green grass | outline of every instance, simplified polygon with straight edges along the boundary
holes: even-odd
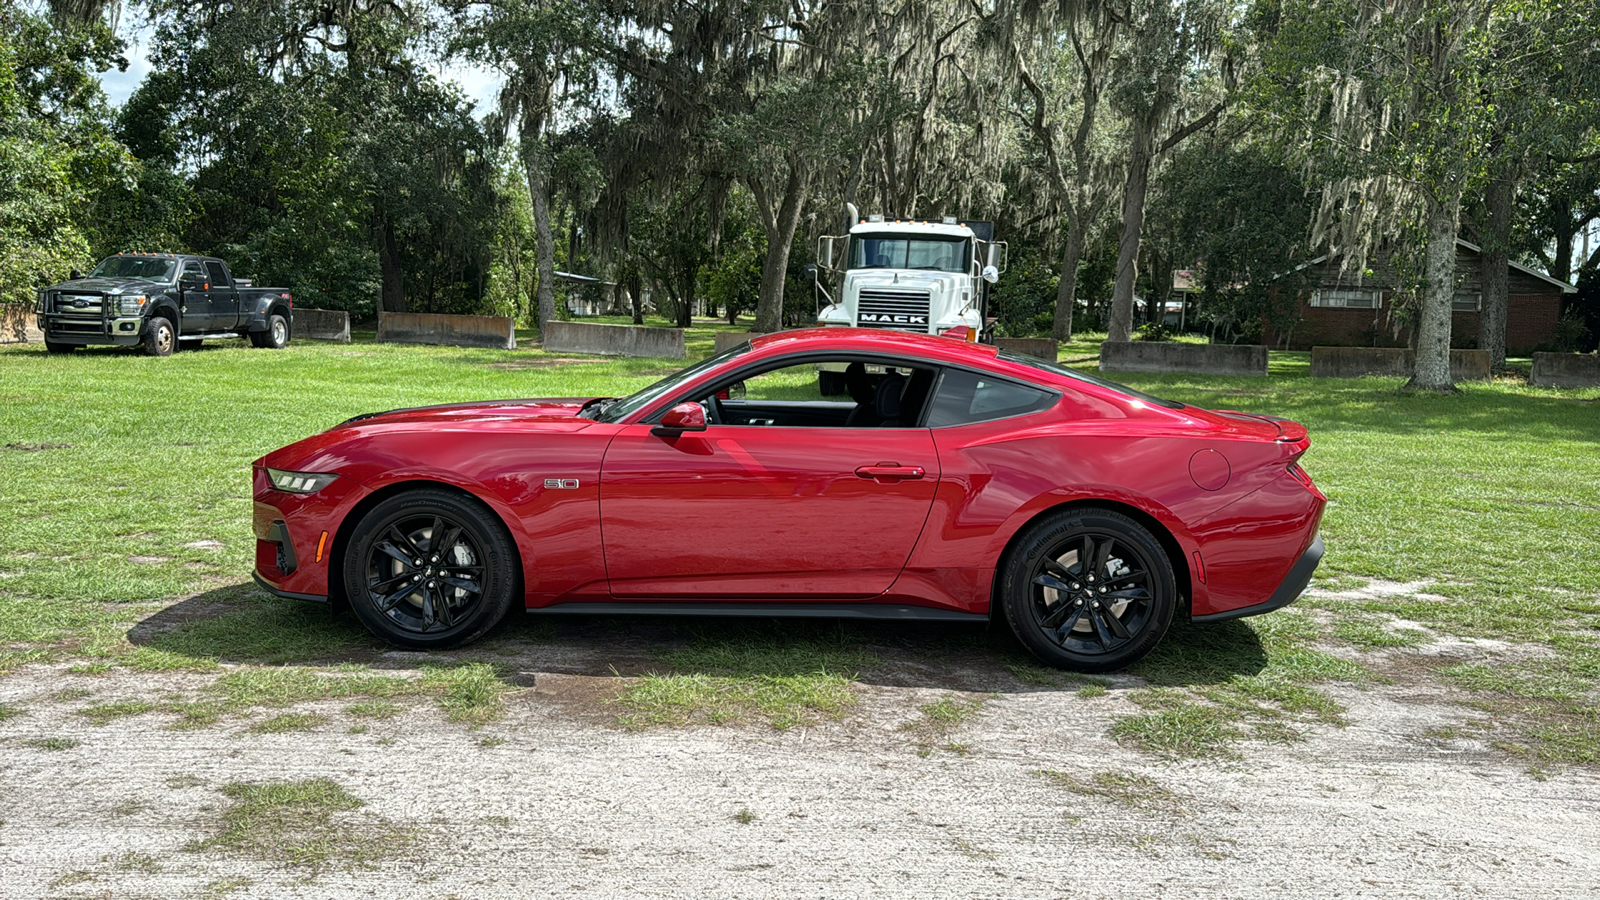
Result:
[[[1085,777],[1073,773],[1045,770],[1037,774],[1075,794],[1108,800],[1121,805],[1143,810],[1181,811],[1177,795],[1147,776],[1104,771],[1091,774]]]
[[[221,791],[229,801],[216,834],[186,846],[190,852],[224,851],[315,871],[336,865],[346,868],[367,865],[406,849],[410,837],[403,831],[351,818],[349,814],[365,805],[332,780],[320,779],[258,783],[229,783]]]
[[[470,726],[503,714],[508,685],[485,670],[451,668],[396,685],[323,669],[382,649],[354,623],[314,606],[269,598],[242,581],[252,565],[248,471],[254,457],[362,411],[472,399],[627,393],[683,365],[658,359],[555,359],[537,350],[496,351],[358,343],[345,346],[297,342],[283,352],[258,351],[233,341],[159,360],[112,350],[50,357],[37,347],[0,347],[0,503],[9,513],[0,535],[0,677],[21,666],[56,661],[87,675],[113,670],[224,672],[208,696],[162,707],[193,727],[249,706],[331,699],[379,703],[410,695],[434,697],[448,715]],[[1209,628],[1178,628],[1133,674],[1184,694],[1182,705],[1145,712],[1120,735],[1156,734],[1182,714],[1212,725],[1220,743],[1282,739],[1343,717],[1322,684],[1372,680],[1370,668],[1325,651],[1330,642],[1361,652],[1404,654],[1428,635],[1392,623],[1405,619],[1433,632],[1543,644],[1553,655],[1505,672],[1450,671],[1440,676],[1482,704],[1496,705],[1497,740],[1552,761],[1592,761],[1597,743],[1590,707],[1600,680],[1600,563],[1592,549],[1600,524],[1600,390],[1552,391],[1504,380],[1466,385],[1453,397],[1402,394],[1398,379],[1312,380],[1307,353],[1272,353],[1270,378],[1121,375],[1132,386],[1188,403],[1289,416],[1308,424],[1314,444],[1302,462],[1331,499],[1322,528],[1328,551],[1317,581],[1326,590],[1350,591],[1373,580],[1426,583],[1426,593],[1311,599],[1332,623],[1319,625],[1293,611]],[[761,720],[783,727],[842,716],[852,707],[855,675],[878,664],[881,647],[852,632],[831,640],[803,630],[803,640],[760,639],[728,630],[661,653],[662,672],[624,687],[623,716],[633,724]],[[1018,663],[1011,671],[1023,684],[1095,693],[1096,684]],[[1060,348],[1063,362],[1093,369],[1101,335],[1082,335]],[[691,359],[707,354],[721,324],[700,323],[686,335]],[[892,648],[915,659],[947,652],[919,639]],[[241,674],[280,666],[292,675]]]

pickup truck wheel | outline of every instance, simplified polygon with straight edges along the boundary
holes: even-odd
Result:
[[[253,345],[259,348],[281,349],[289,343],[290,337],[288,323],[281,315],[271,315],[268,321],[268,327],[264,332],[251,332],[251,338]]]
[[[158,316],[152,319],[147,327],[143,343],[145,354],[157,357],[166,357],[172,354],[177,344],[177,334],[172,322],[166,318]]]
[[[496,515],[480,502],[445,490],[426,488],[398,494],[377,505],[357,524],[343,562],[343,578],[351,609],[371,632],[394,645],[419,649],[454,647],[478,639],[504,617],[515,594],[517,557],[511,537]]]
[[[53,354],[59,354],[70,353],[76,350],[80,345],[56,342],[46,340],[45,346],[48,353]]]

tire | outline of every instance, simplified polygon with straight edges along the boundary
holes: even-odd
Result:
[[[45,347],[48,354],[64,354],[71,353],[78,349],[81,345],[62,343],[46,340]]]
[[[151,319],[146,329],[143,341],[144,352],[148,355],[158,357],[168,357],[173,353],[177,345],[177,332],[172,322],[164,317],[158,316]]]
[[[840,396],[846,393],[845,373],[825,371],[818,371],[819,392],[824,396]]]
[[[424,487],[390,497],[368,512],[353,531],[343,562],[343,577],[350,608],[370,632],[394,645],[415,649],[444,649],[478,640],[504,617],[519,586],[517,555],[511,537],[496,515],[481,502],[446,490]]]
[[[250,332],[250,338],[253,345],[258,348],[269,349],[282,349],[289,343],[290,335],[288,323],[282,315],[273,315],[268,318],[267,329],[261,332]]]
[[[1119,670],[1144,657],[1158,644],[1170,626],[1176,606],[1176,585],[1170,561],[1156,538],[1140,524],[1120,513],[1096,508],[1065,510],[1042,519],[1024,531],[1006,558],[1002,573],[1000,601],[1003,613],[1019,640],[1039,659],[1055,667],[1089,673]]]

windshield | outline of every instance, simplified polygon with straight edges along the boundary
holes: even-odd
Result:
[[[1001,349],[997,354],[1001,359],[1022,364],[1089,383],[1118,392],[1135,399],[1154,405],[1170,409],[1182,409],[1186,406],[1179,402],[1162,399],[1097,376],[1036,358],[1019,354]]]
[[[891,268],[928,270],[950,272],[965,272],[971,256],[968,240],[964,238],[912,237],[901,235],[867,235],[851,236],[850,269]]]
[[[746,342],[671,375],[625,398],[599,404],[595,407],[584,411],[584,415],[600,422],[616,422],[635,412],[648,406],[695,378],[713,366],[750,350],[750,343]]]
[[[171,281],[176,265],[176,260],[168,258],[130,256],[116,256],[105,259],[90,273],[89,277],[97,277],[135,279],[162,283]]]

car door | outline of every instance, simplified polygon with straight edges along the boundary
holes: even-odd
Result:
[[[611,594],[616,597],[692,600],[866,599],[885,592],[902,571],[928,517],[939,479],[939,459],[930,430],[922,427],[853,428],[710,423],[705,431],[663,435],[647,423],[625,426],[608,446],[601,472],[601,530]],[[816,371],[805,369],[814,385]]]
[[[208,314],[207,329],[215,331],[224,331],[234,329],[239,324],[239,300],[238,293],[224,264],[219,260],[206,260],[205,264],[209,286],[207,292],[209,310]]]
[[[208,274],[200,260],[185,260],[181,270],[180,283],[181,298],[180,305],[181,322],[174,324],[185,334],[209,330],[212,316]]]

